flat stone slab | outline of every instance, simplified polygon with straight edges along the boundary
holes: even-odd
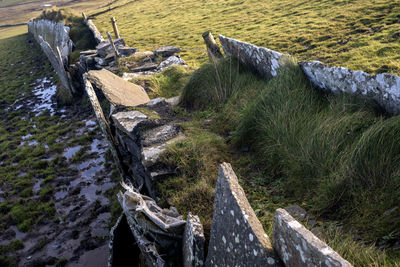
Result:
[[[348,93],[354,95],[358,95],[372,99],[382,106],[389,114],[400,114],[400,77],[392,74],[378,74],[374,76],[362,71],[355,71],[342,67],[329,67],[317,61],[313,62],[298,62],[301,68],[313,84],[315,86],[325,91],[331,92],[336,94],[341,93]]]
[[[156,56],[161,55],[163,57],[168,57],[180,52],[180,48],[179,47],[169,46],[162,46],[164,47],[160,47],[154,50],[154,55]]]
[[[249,203],[242,188],[239,184],[236,176],[230,164],[224,163],[220,165],[215,193],[214,210],[210,236],[211,235],[207,258],[205,266],[281,266],[280,262],[271,245],[269,238],[263,229],[255,213]]]
[[[149,168],[153,166],[157,163],[160,156],[166,150],[168,146],[185,138],[185,136],[181,134],[163,143],[147,147],[144,147],[142,151],[142,164],[147,168]]]
[[[346,267],[353,266],[345,260],[325,243],[319,239],[291,216],[285,209],[277,209],[274,219],[274,227],[273,231],[274,239],[274,248],[286,266],[300,267],[305,266],[325,266],[327,267],[336,266]]]
[[[204,264],[204,251],[205,239],[202,225],[198,216],[194,216],[189,212],[187,219],[183,239],[183,267],[202,267]]]
[[[146,63],[146,64],[136,67],[132,68],[131,71],[136,72],[141,72],[157,69],[157,67],[158,65],[154,63]]]
[[[175,137],[179,134],[180,130],[180,127],[176,125],[170,124],[166,124],[146,131],[141,134],[142,136],[142,146],[145,147],[151,146],[156,144],[163,143]]]
[[[88,78],[96,87],[102,91],[107,99],[111,103],[115,106],[123,106],[130,107],[137,106],[141,104],[147,103],[150,99],[144,89],[140,86],[126,81],[109,71],[104,69],[100,70],[92,70],[88,72]]]
[[[279,68],[286,63],[290,59],[285,55],[280,53],[263,47],[259,47],[252,44],[229,38],[219,34],[219,39],[222,47],[226,55],[238,58],[243,64],[247,66],[261,76],[267,79],[271,79],[272,77],[276,76]]]
[[[129,136],[134,140],[136,139],[136,135],[140,126],[145,124],[149,121],[147,116],[138,111],[128,111],[124,112],[119,112],[112,115],[111,117],[116,127],[120,130],[125,133]]]

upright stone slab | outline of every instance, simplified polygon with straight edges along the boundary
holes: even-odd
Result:
[[[263,229],[248,201],[243,190],[239,184],[236,176],[229,163],[222,163],[219,168],[218,179],[215,191],[214,212],[211,230],[211,235],[207,258],[205,266],[280,266],[280,262],[271,245],[269,238]]]
[[[226,37],[222,35],[219,35],[219,39],[225,54],[229,56],[235,57],[239,59],[239,61],[263,77],[269,79],[277,75],[277,72],[280,67],[290,60],[288,56],[272,50],[263,47],[259,47],[248,43]]]
[[[336,93],[348,93],[354,95],[358,95],[373,99],[383,107],[389,114],[400,114],[400,77],[392,74],[388,74],[384,73],[373,76],[362,71],[355,71],[341,67],[329,67],[317,61],[312,62],[299,62],[299,65],[310,80],[315,86],[329,92]]]
[[[194,216],[189,212],[187,219],[183,239],[183,267],[202,267],[204,264],[204,248],[205,240],[204,236],[203,227],[198,216]]]
[[[297,221],[284,209],[277,209],[274,219],[274,228],[273,232],[274,240],[274,248],[286,266],[297,267],[307,266],[338,267],[348,267],[353,266],[328,246],[309,231]]]
[[[147,94],[144,89],[140,86],[126,81],[109,71],[104,69],[100,70],[92,70],[88,72],[88,78],[96,87],[102,91],[110,103],[117,107],[122,106],[131,107],[146,103],[150,100]]]

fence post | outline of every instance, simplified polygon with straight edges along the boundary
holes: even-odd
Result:
[[[112,16],[111,21],[113,28],[116,40],[117,39],[121,38],[120,37],[119,32],[117,26],[115,17],[113,17]]]
[[[202,36],[205,42],[207,48],[207,52],[210,60],[213,63],[215,58],[221,58],[222,56],[222,55],[218,46],[213,36],[210,31],[207,31],[203,33]]]
[[[86,20],[87,22],[87,17],[85,13],[83,12],[82,11],[82,16],[85,22]]]
[[[118,61],[119,55],[118,50],[117,50],[113,41],[109,32],[106,32],[110,43],[114,51],[114,56],[117,64],[117,66],[119,62]]]

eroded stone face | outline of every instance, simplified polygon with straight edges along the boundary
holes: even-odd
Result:
[[[162,46],[164,47],[160,47],[154,50],[154,55],[156,56],[161,55],[162,57],[166,57],[173,56],[175,53],[179,53],[180,52],[180,48],[179,47],[169,46]]]
[[[136,139],[136,131],[138,127],[142,123],[148,120],[147,116],[138,111],[128,111],[124,112],[119,112],[112,115],[112,118],[114,123],[118,129],[125,133],[129,136],[134,140]]]
[[[341,67],[329,67],[317,61],[312,62],[298,62],[301,68],[313,84],[315,86],[323,90],[337,94],[340,93],[348,93],[354,95],[358,95],[372,99],[378,103],[390,114],[400,114],[400,77],[392,74],[380,74],[373,76],[367,73],[360,71],[355,71]]]
[[[223,49],[226,55],[238,58],[241,62],[260,75],[265,78],[269,79],[277,75],[278,69],[288,60],[287,56],[275,51],[266,48],[260,47],[244,42],[226,37],[222,35],[219,35],[219,39]]]
[[[305,266],[323,266],[330,267],[337,266],[346,267],[353,266],[328,246],[309,231],[291,216],[289,214],[285,209],[277,209],[274,219],[274,228],[273,232],[274,238],[274,248],[286,266],[300,267]]]
[[[223,163],[220,166],[215,193],[214,208],[214,212],[211,230],[211,235],[207,258],[205,266],[281,266],[280,262],[273,249],[269,240],[248,201],[243,190],[239,184],[236,176],[229,163]]]
[[[204,246],[205,240],[204,236],[203,227],[198,216],[193,216],[190,212],[188,215],[183,238],[183,267],[202,267],[204,264]]]

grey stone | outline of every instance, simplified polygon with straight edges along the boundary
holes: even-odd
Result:
[[[118,47],[117,49],[121,56],[127,57],[133,54],[139,50],[136,48],[124,46],[122,47]]]
[[[142,136],[142,146],[145,147],[151,146],[157,144],[163,143],[175,137],[179,134],[180,130],[180,127],[176,125],[170,124],[166,124],[146,131],[141,134]]]
[[[289,206],[284,208],[290,215],[301,221],[305,221],[307,217],[307,213],[304,209],[297,205],[292,205],[294,206]]]
[[[271,245],[269,238],[263,229],[255,213],[249,203],[242,188],[239,184],[236,176],[229,163],[224,163],[220,165],[215,193],[214,210],[210,236],[210,242],[205,266],[280,266],[280,262]]]
[[[92,70],[88,72],[88,78],[97,88],[101,90],[109,102],[116,107],[121,106],[131,107],[146,103],[150,100],[147,94],[144,89],[140,86],[126,81],[109,71],[104,69],[100,70]]]
[[[298,62],[301,68],[313,84],[315,86],[325,91],[331,92],[336,94],[341,93],[348,93],[353,95],[357,95],[372,99],[376,101],[380,105],[390,114],[400,114],[400,77],[392,74],[382,73],[384,74],[371,75],[361,71],[355,71],[341,67],[329,67],[317,61],[312,62]]]
[[[159,56],[159,55],[163,57],[168,57],[180,52],[180,48],[172,46],[163,46],[158,48],[153,51],[155,56]]]
[[[132,68],[131,71],[137,72],[141,72],[157,69],[157,67],[158,65],[154,63],[147,63],[143,64],[143,65]]]
[[[274,227],[273,231],[274,239],[274,248],[286,266],[324,266],[328,267],[335,266],[353,266],[345,260],[338,254],[334,251],[326,244],[316,237],[313,233],[308,230],[297,221],[284,209],[277,209],[274,219]]]
[[[167,148],[169,146],[176,142],[177,142],[185,138],[183,135],[179,135],[163,143],[154,145],[152,146],[144,147],[142,150],[142,163],[147,169],[157,164],[160,156]]]
[[[165,103],[165,98],[161,97],[157,97],[159,98],[155,98],[144,104],[147,107],[154,107]]]
[[[119,112],[112,115],[111,117],[113,121],[115,126],[120,130],[129,136],[134,140],[136,140],[136,136],[140,127],[149,124],[150,120],[148,120],[147,116],[138,111],[127,111],[125,112]]]
[[[93,49],[94,50],[88,50],[82,51],[81,50],[80,55],[86,55],[84,56],[91,55],[97,54],[97,50]]]
[[[99,43],[96,47],[96,49],[100,57],[106,57],[108,53],[113,53],[113,50],[111,45],[110,42],[106,41]],[[119,46],[125,46],[125,44],[124,39],[120,38],[113,40],[113,41],[116,47]]]
[[[95,62],[99,65],[101,66],[105,66],[109,64],[110,62],[114,60],[114,59],[113,55],[112,57],[107,56],[104,58],[98,57],[94,57]]]
[[[183,65],[185,64],[184,60],[183,60],[178,56],[170,56],[165,60],[161,62],[157,68],[157,69],[162,71],[166,68],[170,66],[177,65]]]
[[[285,64],[290,60],[289,56],[280,53],[263,47],[259,47],[248,43],[226,37],[222,35],[219,35],[219,39],[223,49],[226,55],[238,58],[243,64],[247,66],[258,74],[267,79],[271,79],[272,77],[276,76],[278,71],[281,66]]]
[[[183,267],[202,267],[204,264],[204,249],[205,239],[202,225],[198,216],[194,216],[189,212],[187,219],[183,239]]]
[[[173,106],[177,106],[179,104],[180,100],[180,96],[175,96],[177,97],[174,97],[166,99],[166,101],[169,105]]]
[[[122,78],[127,81],[131,80],[135,78],[146,76],[149,76],[154,74],[157,72],[151,71],[144,71],[146,72],[142,72],[128,73],[127,72],[123,73],[123,74]]]

